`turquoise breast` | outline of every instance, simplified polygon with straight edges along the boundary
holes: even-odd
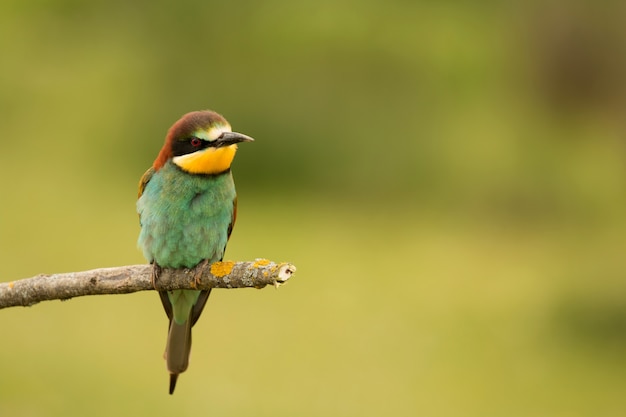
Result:
[[[170,161],[154,174],[147,184],[142,195],[137,202],[137,209],[140,216],[141,230],[137,244],[143,251],[145,258],[161,266],[175,268],[184,267],[191,268],[207,258],[212,262],[222,259],[228,239],[228,228],[232,221],[236,194],[233,180],[230,171],[216,176],[195,175],[187,174]]]

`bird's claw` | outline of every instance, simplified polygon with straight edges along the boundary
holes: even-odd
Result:
[[[209,259],[204,259],[206,260],[202,261],[200,265],[196,267],[191,285],[195,290],[200,285],[200,281],[202,276],[202,273],[209,264]]]
[[[155,263],[152,263],[153,266],[151,274],[151,283],[154,289],[156,290],[156,281],[158,280],[159,276],[161,273],[161,267]]]

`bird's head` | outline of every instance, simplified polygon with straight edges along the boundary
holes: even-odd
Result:
[[[230,124],[219,114],[209,110],[186,113],[168,131],[164,145],[153,165],[157,171],[170,160],[184,171],[193,174],[218,174],[229,169],[237,149],[237,143],[254,141],[251,137],[236,132],[232,132]]]

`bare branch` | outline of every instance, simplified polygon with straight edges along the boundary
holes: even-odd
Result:
[[[17,306],[29,306],[42,301],[59,299],[64,300],[75,297],[89,295],[122,294],[151,290],[230,288],[262,288],[268,285],[279,286],[287,281],[296,270],[294,265],[287,263],[279,264],[263,259],[250,262],[235,262],[227,261],[210,264],[204,262],[191,269],[161,269],[154,287],[152,283],[152,265],[136,265],[97,269],[86,271],[37,276],[30,278],[0,284],[0,309]]]

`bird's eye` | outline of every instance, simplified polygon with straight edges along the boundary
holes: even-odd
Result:
[[[198,137],[194,137],[192,138],[191,138],[190,142],[193,147],[199,147],[202,143],[201,139],[197,138]]]

